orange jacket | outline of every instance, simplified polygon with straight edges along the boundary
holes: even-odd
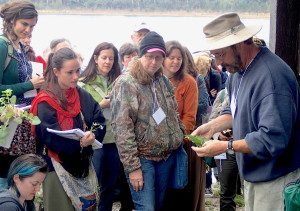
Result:
[[[181,81],[175,81],[174,77],[170,79],[170,80],[174,88],[176,100],[178,104],[178,110],[177,110],[180,116],[180,118],[183,123],[185,127],[186,133],[189,134],[195,129],[196,121],[196,116],[198,104],[198,91],[197,84],[194,78],[188,74],[187,73]]]

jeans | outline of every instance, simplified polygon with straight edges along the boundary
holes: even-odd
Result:
[[[210,168],[209,170],[206,174],[206,183],[205,188],[211,188],[212,184],[212,171]]]
[[[148,160],[143,158],[140,158],[141,165],[141,169],[143,174],[144,185],[142,190],[136,192],[133,188],[130,182],[128,173],[126,173],[128,183],[130,187],[132,197],[136,211],[157,211],[162,209],[165,193],[167,188],[170,171],[173,164],[175,160],[174,157],[174,151],[167,160],[155,161]]]
[[[112,211],[112,205],[114,201],[116,184],[117,184],[117,180],[120,174],[121,164],[116,145],[113,143],[109,144],[103,144],[103,147],[94,151],[93,160],[93,164],[97,175],[98,181],[100,185],[100,194],[101,192],[99,207],[99,211]]]

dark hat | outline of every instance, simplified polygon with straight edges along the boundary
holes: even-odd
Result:
[[[162,52],[165,57],[165,55],[166,49],[164,40],[163,39],[160,35],[153,31],[151,31],[147,33],[145,37],[141,40],[139,50],[139,56],[141,57],[148,52],[153,52],[158,51]]]

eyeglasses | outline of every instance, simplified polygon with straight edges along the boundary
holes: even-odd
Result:
[[[219,53],[220,52],[211,53],[211,56],[215,58],[217,60],[223,60],[226,54],[226,51],[221,52]]]
[[[162,62],[164,58],[165,57],[161,56],[148,55],[147,54],[143,56],[147,59],[147,60],[152,62],[153,61],[155,60],[157,62]]]

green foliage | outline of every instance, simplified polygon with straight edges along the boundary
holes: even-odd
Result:
[[[96,132],[96,130],[100,128],[101,129],[103,129],[103,125],[99,124],[101,123],[94,122],[93,123],[90,130],[92,132]]]
[[[270,6],[270,0],[146,0],[148,1],[142,0],[46,0],[34,0],[33,2],[37,5],[39,9],[49,9],[72,8],[105,9],[112,9],[136,10],[147,11],[168,11],[172,10],[174,11],[178,10],[193,11],[231,11],[254,12],[269,12]]]
[[[235,199],[234,200],[237,206],[240,207],[244,207],[245,205],[244,199],[243,195],[236,195]]]
[[[40,124],[40,120],[38,117],[27,111],[22,110],[15,107],[16,101],[16,96],[12,95],[12,90],[8,89],[4,91],[2,91],[2,92],[0,100],[0,137],[5,138],[8,133],[8,126],[10,121],[14,121],[18,124],[21,124],[23,120],[28,120],[31,124],[36,125]]]
[[[208,139],[204,137],[200,136],[192,135],[186,135],[185,137],[195,144],[196,146],[201,147]]]

